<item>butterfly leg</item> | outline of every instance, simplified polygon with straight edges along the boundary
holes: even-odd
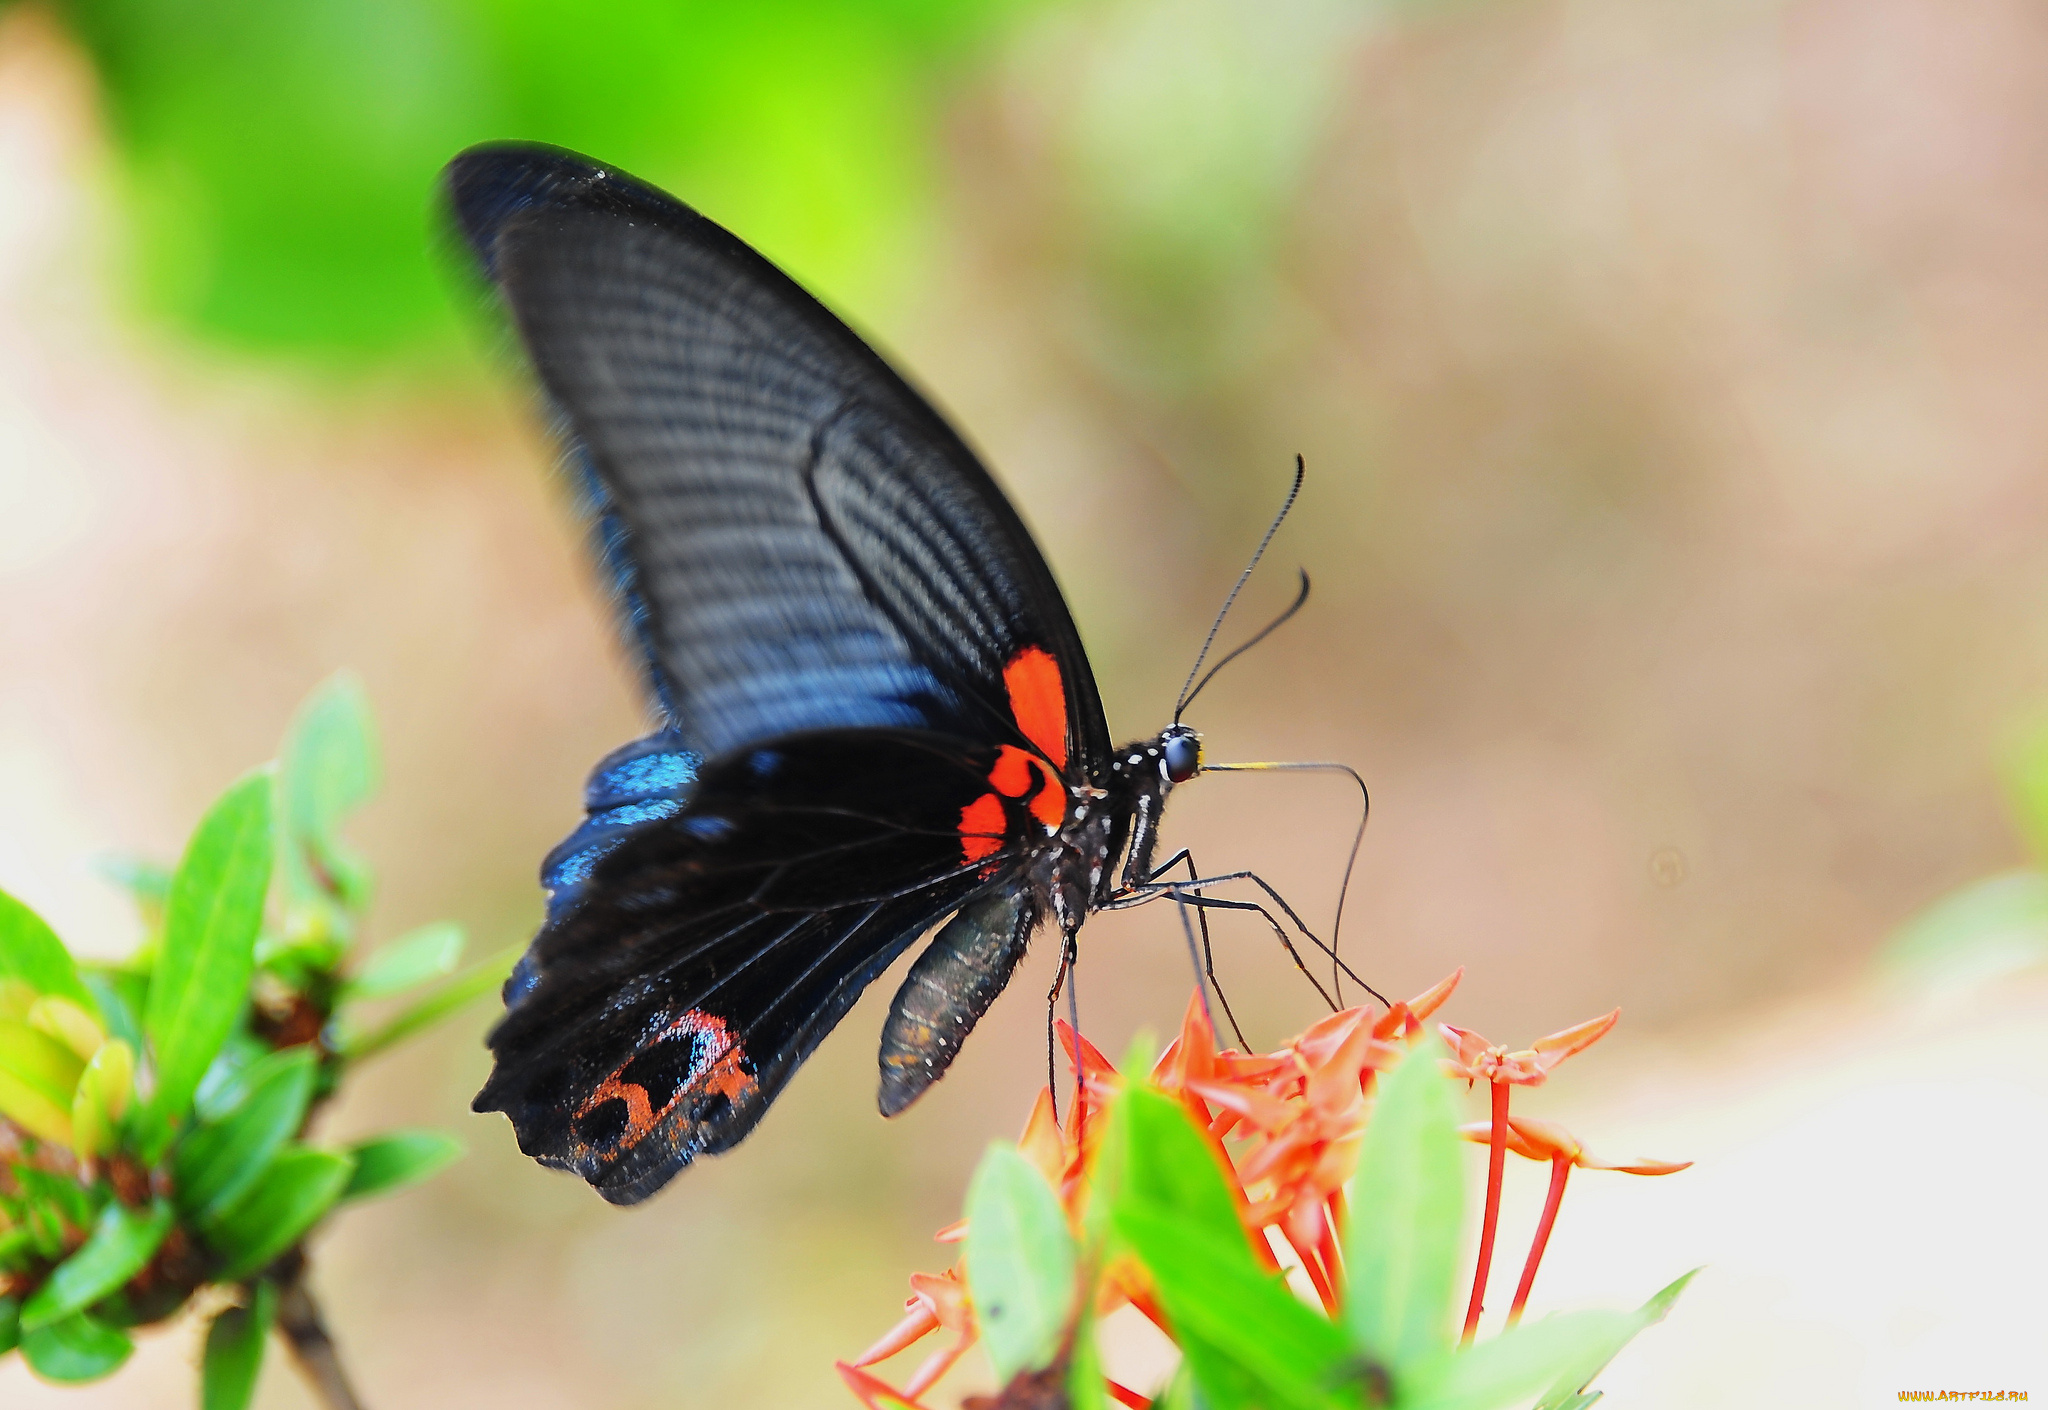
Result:
[[[1230,882],[1247,881],[1261,889],[1306,941],[1383,1005],[1389,1001],[1339,958],[1335,951],[1312,931],[1280,893],[1255,872],[1240,871],[1184,880],[1151,879],[1125,888],[1114,894],[1100,909],[1120,909],[1142,904],[1163,895],[1172,895],[1199,909],[1249,910],[1258,913],[1274,929],[1282,944],[1318,993],[1333,1010],[1337,1007],[1329,992],[1311,975],[1281,922],[1262,903],[1235,901],[1202,895],[1202,890]],[[1168,864],[1178,865],[1178,858]]]
[[[1183,891],[1187,889],[1184,883],[1175,883],[1168,887],[1168,893],[1183,904],[1193,906],[1199,911],[1212,909],[1256,912],[1266,921],[1289,956],[1326,1005],[1334,1012],[1337,1006],[1329,993],[1308,968],[1301,954],[1279,921],[1261,903],[1205,896],[1198,894],[1183,896]]]
[[[1258,874],[1250,871],[1242,871],[1202,879],[1202,885],[1211,886],[1228,881],[1247,881],[1261,889],[1287,917],[1305,938],[1337,967],[1383,1006],[1391,1007],[1390,1001],[1341,960],[1334,949],[1315,935],[1281,894]],[[1271,915],[1267,914],[1268,923],[1274,923]],[[1184,886],[1189,883],[1175,883]]]
[[[1234,1014],[1214,967],[1212,941],[1206,910],[1175,888],[1155,894],[1169,894],[1174,901],[1182,924],[1205,1013],[1213,1030],[1214,1022],[1209,1006],[1209,988],[1213,988],[1241,1050],[1249,1053],[1251,1049]],[[1157,884],[1170,870],[1185,866],[1190,882],[1198,881],[1199,874],[1189,850],[1184,847],[1142,879],[1144,885]],[[1199,953],[1194,928],[1189,918],[1192,909],[1200,929]]]
[[[1058,1123],[1056,1059],[1057,1044],[1055,1024],[1058,1002],[1063,991],[1067,993],[1070,1015],[1069,1022],[1078,1040],[1079,1030],[1077,987],[1073,981],[1073,970],[1078,953],[1075,936],[1069,932],[1063,939],[1061,956],[1054,980],[1047,997],[1046,1046],[1047,1057],[1048,1089],[1053,1106],[1053,1118]],[[1077,1063],[1075,1076],[1076,1100],[1079,1104],[1082,1077]]]

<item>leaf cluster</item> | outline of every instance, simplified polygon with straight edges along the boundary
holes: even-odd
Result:
[[[108,869],[138,900],[146,934],[134,954],[119,964],[80,963],[32,909],[0,892],[0,1355],[18,1348],[36,1374],[56,1382],[91,1381],[115,1371],[133,1351],[131,1329],[166,1320],[203,1292],[218,1309],[208,1331],[202,1390],[207,1410],[236,1410],[249,1402],[284,1281],[298,1275],[300,1245],[339,1205],[425,1178],[461,1153],[446,1135],[400,1131],[339,1148],[307,1139],[312,1118],[356,1061],[502,978],[502,960],[453,976],[464,941],[458,927],[432,925],[352,963],[372,887],[368,870],[338,837],[340,823],[375,790],[378,754],[363,693],[351,679],[337,676],[314,693],[295,718],[277,760],[234,783],[205,813],[174,870],[129,860]],[[364,1020],[376,1002],[438,980],[440,985],[372,1026]]]
[[[960,5],[937,0],[784,0],[729,6],[702,0],[619,0],[599,7],[566,0],[417,0],[328,6],[225,0],[194,7],[155,0],[68,0],[53,10],[96,70],[134,288],[150,310],[221,344],[347,370],[394,364],[415,369],[446,357],[451,333],[447,292],[421,239],[424,194],[445,162],[466,145],[515,133],[543,136],[692,192],[691,199],[833,290],[900,273],[902,231],[928,201],[934,68],[1023,3]]]

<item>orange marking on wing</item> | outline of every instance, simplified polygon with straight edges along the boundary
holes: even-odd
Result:
[[[683,1098],[696,1094],[718,1094],[737,1104],[758,1086],[758,1080],[746,1071],[744,1047],[731,1033],[723,1018],[692,1009],[671,1022],[655,1039],[644,1044],[591,1092],[574,1115],[579,1119],[612,1100],[623,1100],[627,1107],[627,1121],[624,1130],[608,1150],[624,1151],[639,1143]],[[623,1080],[622,1074],[652,1048],[683,1037],[702,1042],[702,1051],[690,1073],[659,1111],[652,1109],[650,1096],[643,1086]]]
[[[614,1073],[595,1089],[576,1114],[579,1118],[607,1102],[618,1098],[627,1103],[628,1117],[624,1131],[615,1143],[616,1148],[625,1149],[636,1143],[651,1129],[655,1119],[650,1108],[650,1099],[644,1088],[638,1085],[621,1081],[618,1074]]]
[[[1067,711],[1062,673],[1056,659],[1042,647],[1026,646],[1010,659],[1003,672],[1013,716],[1021,732],[1060,770],[1067,764]]]
[[[982,795],[962,808],[959,827],[963,857],[968,864],[978,862],[1001,849],[1006,828],[1006,816],[1001,799],[992,793]]]

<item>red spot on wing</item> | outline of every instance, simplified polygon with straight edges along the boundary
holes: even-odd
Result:
[[[1000,746],[997,758],[988,775],[989,786],[1006,798],[1022,800],[1028,798],[1027,810],[1048,828],[1057,829],[1064,820],[1066,809],[1065,791],[1059,780],[1041,760],[1013,746]]]
[[[1007,839],[1010,821],[1004,800],[1023,801],[1028,812],[1051,830],[1056,830],[1066,818],[1066,792],[1058,776],[1039,758],[1015,746],[1002,745],[986,777],[992,791],[981,795],[961,809],[959,828],[963,855],[968,864],[978,862],[1000,850]]]
[[[967,863],[977,863],[1002,848],[1006,827],[1006,815],[1001,799],[992,793],[982,795],[962,808],[959,827],[963,857]]]
[[[987,777],[991,787],[1007,798],[1021,799],[1031,792],[1042,768],[1035,768],[1033,756],[1013,746],[1005,745],[999,749],[998,756]]]
[[[1064,770],[1067,762],[1067,711],[1064,684],[1060,668],[1054,657],[1040,646],[1027,646],[1013,656],[1003,671],[1013,717],[1023,735],[1041,750],[1056,768]]]
[[[1064,820],[1066,811],[1065,791],[1056,780],[1048,778],[1045,786],[1031,800],[1028,806],[1031,813],[1050,830],[1057,830]]]

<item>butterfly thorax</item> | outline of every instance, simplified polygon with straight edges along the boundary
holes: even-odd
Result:
[[[1100,908],[1117,892],[1151,880],[1165,800],[1175,786],[1192,778],[1200,769],[1199,735],[1177,723],[1152,739],[1135,741],[1114,751],[1102,789],[1073,789],[1074,800],[1061,836],[1060,872],[1067,894],[1053,896],[1053,913],[1066,935],[1073,935],[1087,909]]]

